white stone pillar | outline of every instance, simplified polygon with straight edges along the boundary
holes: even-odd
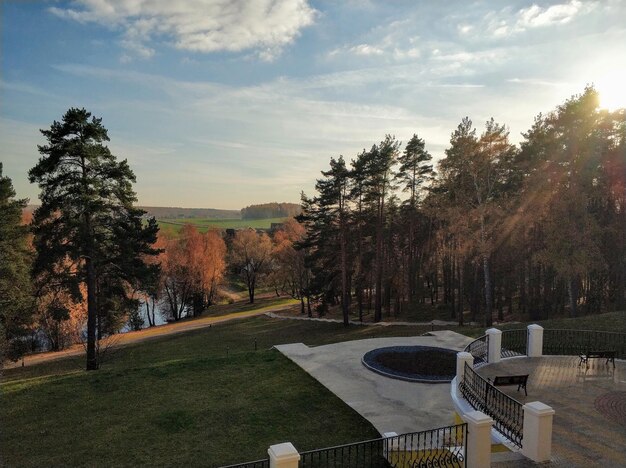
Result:
[[[457,355],[456,380],[456,394],[458,398],[463,398],[460,390],[460,386],[463,380],[465,371],[465,364],[467,363],[470,367],[473,366],[474,358],[471,353],[465,352],[458,352]]]
[[[270,446],[268,452],[270,463],[270,468],[298,468],[300,458],[300,455],[294,446],[289,442],[279,444]]]
[[[463,420],[468,424],[467,429],[466,450],[467,456],[465,468],[483,468],[491,466],[491,431],[494,420],[480,411],[473,411],[463,415]]]
[[[522,453],[528,458],[538,463],[549,461],[551,457],[552,427],[554,411],[551,407],[540,402],[536,401],[525,404],[523,407],[524,414],[523,418],[523,442]]]
[[[543,334],[544,328],[536,324],[532,324],[527,327],[528,332],[527,351],[527,357],[541,357],[543,349]]]
[[[488,338],[488,361],[490,364],[500,362],[501,356],[501,347],[502,331],[495,328],[491,328],[485,331]]]

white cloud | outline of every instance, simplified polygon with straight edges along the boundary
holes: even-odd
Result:
[[[518,19],[516,25],[519,29],[523,30],[529,28],[541,27],[548,26],[552,24],[562,24],[570,21],[582,10],[583,6],[581,1],[573,0],[568,3],[553,5],[547,8],[542,8],[535,4],[527,8],[520,10],[517,15]]]
[[[465,20],[456,25],[457,31],[461,36],[483,37],[486,33],[496,38],[502,38],[516,35],[530,30],[566,24],[594,10],[599,4],[595,1],[589,1],[571,0],[567,2],[544,7],[535,3],[527,7],[515,11],[510,7],[506,7],[498,11],[492,11],[485,14],[482,20],[472,25]]]
[[[76,0],[73,8],[50,7],[49,11],[59,17],[84,23],[98,23],[122,32],[120,43],[126,52],[121,60],[129,60],[133,57],[150,59],[156,52],[149,44],[156,40],[163,38],[176,48],[185,51],[207,53],[223,51],[236,52],[254,49],[262,60],[272,60],[281,53],[282,49],[298,37],[302,29],[312,24],[318,12],[304,0],[126,0]]]
[[[366,44],[359,44],[348,49],[348,52],[358,55],[362,55],[366,56],[373,55],[380,55],[384,54],[384,50],[378,47]]]

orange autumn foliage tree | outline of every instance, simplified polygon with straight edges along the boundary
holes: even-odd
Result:
[[[274,247],[272,252],[273,268],[270,276],[276,290],[280,289],[296,299],[299,299],[301,304],[301,313],[305,314],[305,301],[310,275],[309,271],[305,264],[305,253],[304,249],[296,249],[297,243],[302,241],[306,234],[305,227],[293,218],[286,220],[282,227],[274,233],[273,239],[274,243]]]
[[[214,229],[205,233],[200,233],[195,226],[189,224],[184,226],[180,238],[161,241],[164,245],[164,251],[160,257],[162,268],[162,301],[171,318],[178,320],[192,312],[194,316],[200,315],[204,310],[215,302],[219,285],[223,277],[226,266],[226,246],[219,232]]]
[[[76,343],[83,341],[81,334],[86,324],[87,316],[86,301],[77,301],[73,298],[67,292],[57,288],[47,288],[37,299],[37,323],[41,330],[45,335],[51,351],[58,351],[66,348]],[[84,297],[86,293],[85,288],[81,286],[81,295]]]
[[[232,244],[231,263],[241,275],[247,287],[249,296],[249,302],[254,304],[255,291],[257,286],[261,279],[270,269],[272,247],[272,243],[268,235],[264,233],[258,234],[254,229],[240,230],[236,233]]]

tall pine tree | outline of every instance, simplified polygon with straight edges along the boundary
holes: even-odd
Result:
[[[0,162],[0,364],[5,356],[16,360],[23,350],[21,338],[28,330],[33,311],[32,302],[30,294],[31,286],[29,273],[31,262],[31,257],[28,248],[28,228],[22,224],[22,211],[26,204],[25,200],[15,199],[15,192],[10,179],[3,176],[3,166]]]
[[[155,273],[157,267],[145,263],[144,256],[158,253],[152,248],[159,227],[153,218],[144,223],[141,217],[146,213],[132,206],[136,199],[132,186],[135,177],[126,160],[118,161],[105,144],[109,139],[107,131],[100,120],[84,109],[70,108],[60,122],[54,121],[50,129],[41,131],[48,143],[38,147],[42,156],[29,173],[30,182],[39,184],[41,205],[35,212],[33,223],[34,241],[37,252],[34,269],[35,277],[44,276],[72,294],[76,298],[81,298],[80,285],[86,288],[88,317],[87,322],[87,371],[99,368],[98,339],[110,313],[122,304],[129,304],[127,295],[131,284],[135,284]]]

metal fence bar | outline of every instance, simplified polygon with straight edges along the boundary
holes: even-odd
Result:
[[[488,352],[489,348],[487,335],[483,335],[472,342],[465,347],[464,351],[470,353],[474,358],[474,366],[477,366],[488,363]]]
[[[522,446],[523,430],[523,413],[522,404],[499,390],[478,374],[466,362],[464,377],[460,386],[462,394],[472,407],[492,417],[494,421],[494,427],[503,435],[520,448]]]
[[[239,464],[235,464],[222,467],[220,468],[269,468],[270,464],[268,459],[262,459],[264,460],[260,460],[243,463]]]
[[[617,359],[626,359],[626,333],[611,332],[605,331],[579,330],[561,329],[545,329],[543,336],[543,355],[575,355],[584,354],[590,351],[615,351]]]
[[[525,329],[518,329],[514,330],[506,330],[502,332],[501,351],[501,358],[506,358],[526,355],[527,351],[528,331]]]
[[[301,453],[299,468],[382,468],[427,467],[435,466],[449,468],[461,468],[466,458],[466,444],[467,424],[461,424],[426,431],[404,434],[388,438],[383,438],[305,452]]]

